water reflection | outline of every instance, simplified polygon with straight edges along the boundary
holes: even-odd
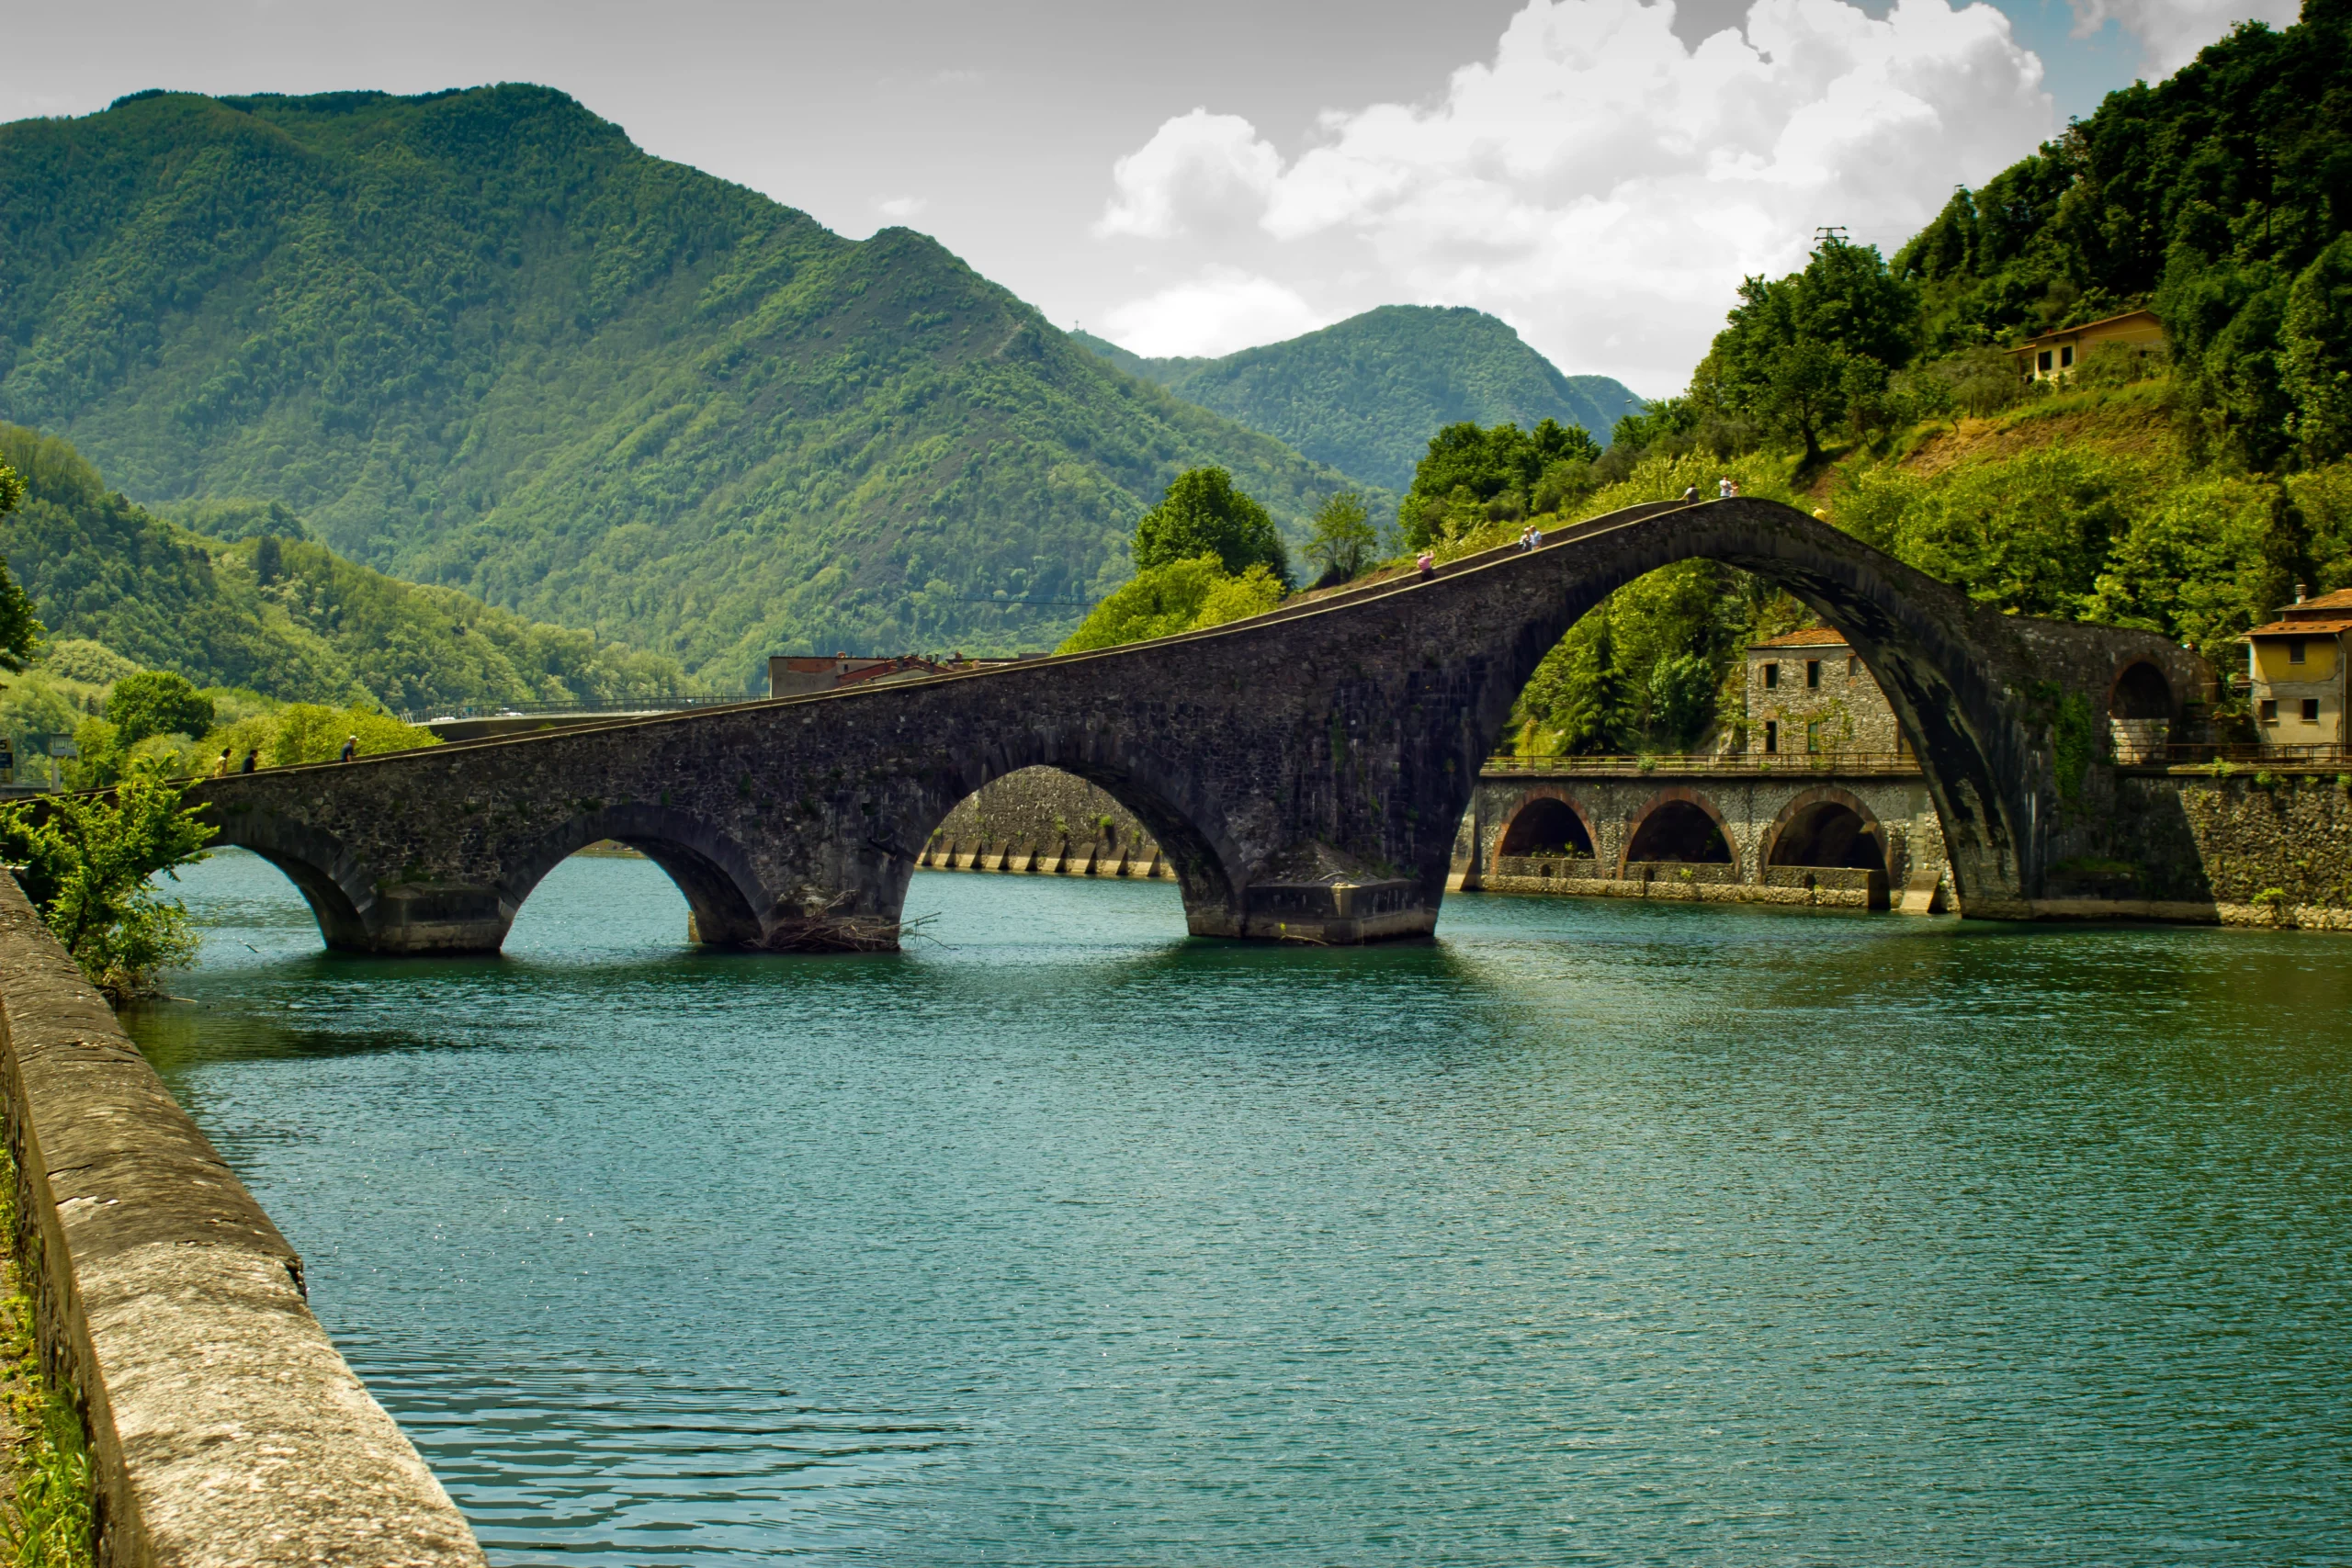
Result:
[[[750,962],[683,950],[684,902],[644,862],[567,862],[525,908],[505,959],[392,964],[324,956],[294,894],[261,862],[225,855],[189,879],[210,939],[187,1006],[137,1019],[140,1039],[309,1259],[320,1313],[505,1562],[1235,1563],[2327,1562],[2352,1549],[2352,1440],[2338,1314],[2352,1247],[2352,1147],[2338,947],[2315,936],[2136,930],[2037,931],[1863,917],[1498,898],[1452,900],[1438,943],[1351,952],[1188,942],[1171,886],[923,874],[915,892],[939,939],[900,957]]]

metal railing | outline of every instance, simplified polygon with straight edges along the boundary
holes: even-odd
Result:
[[[1907,751],[1849,751],[1747,753],[1489,757],[1482,771],[1487,773],[1532,776],[1685,774],[1848,774],[1908,775],[1919,773],[1917,758]]]

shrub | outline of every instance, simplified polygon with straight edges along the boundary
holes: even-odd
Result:
[[[109,795],[57,795],[0,807],[0,852],[28,867],[20,879],[27,896],[91,983],[117,1004],[153,993],[161,970],[191,963],[198,948],[182,903],[160,897],[152,878],[202,858],[202,846],[215,832],[182,805],[182,791],[152,759],[137,759]]]

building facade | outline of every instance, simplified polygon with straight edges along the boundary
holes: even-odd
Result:
[[[2352,588],[2298,601],[2278,610],[2279,619],[2246,633],[2250,700],[2262,741],[2267,745],[2345,747],[2346,743],[2347,637],[2352,637]]]
[[[2062,380],[2069,378],[2094,349],[2110,347],[2149,352],[2162,349],[2166,342],[2163,325],[2152,311],[2143,310],[2036,336],[2017,345],[2010,351],[2022,377],[2027,381]]]
[[[1747,670],[1747,753],[1757,756],[1864,753],[1891,756],[1908,754],[1908,745],[1886,699],[1857,653],[1839,633],[1826,628],[1810,628],[1773,638],[1748,649]]]

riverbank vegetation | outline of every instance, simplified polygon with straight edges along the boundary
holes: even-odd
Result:
[[[5,1270],[0,1270],[0,1396],[5,1396],[5,1416],[0,1416],[0,1442],[8,1455],[6,1495],[0,1496],[0,1542],[15,1568],[89,1568],[94,1557],[94,1478],[85,1428],[69,1392],[52,1385],[42,1367],[37,1343],[33,1288],[17,1250],[16,1168],[6,1145],[0,1144],[0,1254],[5,1254]]]
[[[17,867],[16,881],[89,981],[116,1005],[155,994],[162,971],[192,963],[198,944],[183,903],[164,896],[153,879],[198,860],[215,831],[183,803],[183,787],[151,759],[140,759],[103,793],[52,795],[0,807],[0,856]]]

